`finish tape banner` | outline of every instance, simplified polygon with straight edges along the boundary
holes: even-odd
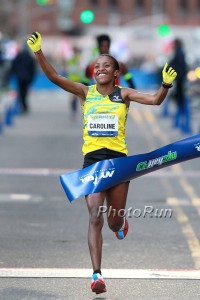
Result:
[[[200,157],[200,134],[172,143],[148,153],[112,159],[104,160],[96,163],[90,166],[80,170],[62,175],[60,177],[61,184],[70,202],[82,196],[99,192],[106,190],[120,183],[128,181],[160,169],[179,163],[196,158]]]

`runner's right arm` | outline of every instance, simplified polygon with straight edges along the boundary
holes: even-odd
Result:
[[[88,87],[80,83],[74,82],[70,80],[67,78],[60,76],[56,71],[49,63],[43,53],[41,49],[42,41],[41,35],[37,32],[34,32],[30,37],[27,42],[27,43],[30,48],[34,53],[43,71],[50,81],[57,85],[63,89],[78,96],[80,98],[84,100],[88,90]]]

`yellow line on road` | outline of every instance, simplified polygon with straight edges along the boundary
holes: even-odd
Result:
[[[194,261],[196,270],[197,269],[200,269],[200,244],[198,239],[191,225],[187,216],[183,211],[177,198],[167,198],[167,204],[172,207],[173,207],[173,211],[175,212],[178,222],[183,226],[181,228],[184,235],[185,236]]]
[[[174,197],[174,201],[171,200],[171,204],[173,207],[177,217],[178,222],[182,225],[182,231],[185,237],[192,255],[196,269],[200,269],[200,245],[197,237],[191,225],[187,216],[183,211],[180,206],[179,202]],[[156,119],[154,115],[150,109],[144,109],[144,115],[146,120],[151,126],[151,128],[156,137],[157,137],[165,144],[169,144],[170,141],[167,135],[163,132],[161,130],[157,123]],[[200,214],[199,199],[194,190],[194,189],[183,175],[180,175],[179,182],[182,188],[189,198],[191,203],[195,208],[199,216]],[[171,168],[179,172],[184,174],[184,171],[181,165],[175,165]],[[174,205],[176,202],[176,206]]]
[[[133,121],[134,122],[143,130],[143,134],[145,135],[146,140],[147,140],[150,147],[151,148],[153,149],[154,147],[153,141],[152,141],[151,137],[145,127],[144,120],[144,118],[141,111],[139,109],[135,108],[134,109],[130,109],[129,113]]]
[[[186,179],[187,178],[181,177],[180,179],[180,183],[185,192],[191,200],[192,205],[193,205],[198,213],[199,217],[200,215],[200,206],[199,208],[200,202],[200,197],[199,199],[194,189],[188,182]]]
[[[143,122],[142,116],[139,110],[137,109],[130,109],[129,113],[130,113],[131,118],[138,124],[142,124]]]

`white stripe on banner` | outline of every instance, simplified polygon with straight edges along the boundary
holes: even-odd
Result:
[[[178,279],[183,279],[200,280],[200,270],[172,270],[150,269],[104,269],[103,274],[104,278],[117,279]],[[70,268],[66,269],[62,268],[0,268],[0,278],[4,277],[33,278],[48,278],[46,277],[53,278],[91,278],[92,270],[90,269],[76,269]]]

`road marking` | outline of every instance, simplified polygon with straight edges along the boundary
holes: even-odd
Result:
[[[173,210],[175,213],[178,221],[181,225],[181,229],[185,237],[192,256],[196,269],[200,269],[200,244],[198,239],[189,221],[188,217],[183,211],[180,205],[181,204],[177,198],[174,198],[170,197],[172,198],[167,198],[167,204],[174,208],[173,209]]]
[[[199,199],[193,187],[189,184],[188,184],[186,179],[182,176],[181,175],[180,182],[180,183],[185,192],[191,200],[192,205],[193,205],[198,213],[199,217],[200,215],[200,205],[199,207],[200,201],[200,197]]]
[[[44,197],[40,196],[42,195],[24,194],[2,194],[4,193],[0,194],[0,203],[5,202],[5,203],[12,202],[16,203],[19,202],[40,202],[44,200]]]
[[[45,168],[0,168],[0,175],[11,175],[38,176],[57,176],[63,174],[65,174],[79,170],[77,169],[73,169]],[[145,177],[161,177],[159,176],[166,177],[192,177],[190,178],[196,177],[194,178],[200,177],[200,171],[196,170],[197,171],[188,171],[184,170],[178,171],[180,170],[175,171],[168,169],[170,170],[164,171],[158,171],[148,174],[145,175]]]
[[[0,175],[31,175],[40,176],[59,175],[64,174],[75,171],[77,169],[72,169],[46,168],[0,168]]]
[[[188,171],[182,170],[181,172],[179,171],[168,170],[166,171],[158,171],[148,174],[145,175],[146,178],[146,176],[153,177],[171,177],[169,178],[174,177],[185,177],[189,178],[187,177],[195,178],[200,177],[200,171]],[[172,165],[171,167],[173,167]]]
[[[169,197],[166,201],[168,205],[173,206],[192,206],[191,201],[189,199],[183,198],[174,198]],[[193,199],[194,203],[197,200],[199,201],[195,204],[198,206],[200,206],[200,202],[199,204],[200,199],[199,197],[199,199]],[[176,201],[173,200],[176,199]]]
[[[31,195],[29,194],[10,194],[11,201],[12,200],[18,200],[25,201],[23,200],[27,201],[31,199]]]
[[[200,269],[200,244],[198,238],[195,233],[191,224],[190,224],[188,216],[184,213],[177,198],[169,198],[167,201],[168,205],[172,206],[175,213],[178,221],[181,225],[182,232],[185,237],[193,259],[194,263],[196,269]],[[200,216],[200,210],[198,198],[199,199],[194,189],[191,185],[187,180],[184,170],[180,164],[174,165],[169,168],[176,172],[183,173],[180,176],[179,181],[180,185],[186,194],[189,198],[190,202],[197,211]],[[170,143],[169,137],[165,133],[161,131],[160,127],[157,122],[153,112],[148,109],[144,109],[144,115],[147,122],[151,127],[151,129],[155,136],[160,139],[163,143],[168,144]],[[167,178],[162,178],[165,187],[167,182]],[[167,185],[171,190],[171,187],[168,183]]]
[[[155,148],[154,147],[154,145],[151,137],[148,132],[145,128],[144,118],[141,111],[139,110],[137,109],[139,108],[133,108],[135,109],[130,109],[130,115],[133,121],[138,125],[139,125],[140,131],[142,128],[143,132],[143,133],[148,142],[150,150],[151,149]]]
[[[141,125],[143,122],[143,120],[141,112],[139,110],[135,108],[136,109],[130,109],[130,114],[132,119],[137,123]]]
[[[183,279],[200,280],[200,270],[171,270],[149,269],[103,269],[103,277],[113,279],[155,279]],[[90,269],[85,269],[63,268],[0,268],[0,278],[6,277],[25,278],[91,278],[92,270]]]

